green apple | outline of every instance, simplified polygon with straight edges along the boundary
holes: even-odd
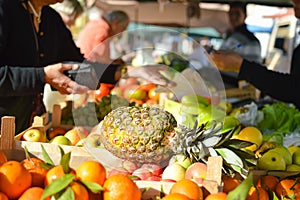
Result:
[[[293,146],[289,146],[288,149],[290,152],[293,157],[293,153],[297,150],[300,149],[300,147],[292,145]]]
[[[23,140],[33,142],[46,142],[46,134],[38,129],[34,128],[28,130],[27,129],[23,135]]]
[[[275,151],[271,151],[269,150],[258,159],[258,161],[257,165],[258,169],[267,170],[286,170],[286,164],[284,159],[282,155]]]
[[[268,151],[274,151],[280,154],[284,158],[286,165],[288,165],[292,164],[292,156],[289,150],[284,146],[278,146]]]
[[[227,115],[227,117],[226,115],[223,121],[223,127],[221,131],[224,132],[225,132],[234,128],[238,126],[239,126],[239,128],[235,131],[235,135],[236,134],[240,131],[241,127],[241,126],[238,125],[242,124],[240,122],[236,117]]]
[[[293,154],[292,159],[292,163],[295,164],[300,165],[300,149],[296,150]]]
[[[173,156],[172,156],[169,162],[169,164],[177,163],[184,167],[186,170],[192,163],[189,157],[184,156],[183,154],[177,154]]]
[[[66,137],[62,135],[59,135],[55,137],[50,141],[51,144],[66,145],[72,145],[71,141]]]
[[[184,167],[177,163],[173,163],[173,164],[167,166],[164,170],[162,174],[162,180],[166,180],[177,181],[181,180],[185,178],[185,173],[186,171]]]
[[[287,165],[286,170],[287,171],[296,172],[300,172],[300,165],[294,164],[289,164],[291,165]]]

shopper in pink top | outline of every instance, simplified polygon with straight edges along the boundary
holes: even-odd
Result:
[[[119,10],[112,10],[105,14],[100,18],[96,20],[92,20],[88,22],[78,35],[77,42],[78,47],[81,49],[81,53],[83,53],[86,59],[95,62],[99,62],[110,63],[114,61],[110,57],[110,40],[112,36],[120,33],[124,31],[127,27],[129,23],[129,19],[128,15],[124,12]]]

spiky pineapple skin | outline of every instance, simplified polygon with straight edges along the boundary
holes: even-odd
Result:
[[[159,107],[153,106],[152,107],[146,106],[141,107],[135,106],[124,106],[116,109],[111,112],[103,119],[100,131],[100,140],[106,149],[119,158],[133,161],[138,163],[151,162],[161,163],[167,161],[170,157],[172,153],[170,142],[174,136],[177,123],[174,117],[168,112]]]

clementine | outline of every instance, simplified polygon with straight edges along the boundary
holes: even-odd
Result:
[[[18,200],[40,200],[44,191],[44,189],[40,187],[33,187],[29,188],[20,196]],[[50,200],[50,197],[46,197],[48,198],[45,198],[45,200]]]
[[[6,162],[8,161],[6,155],[3,151],[0,150],[0,165],[1,165]]]
[[[203,193],[201,188],[193,181],[189,179],[183,179],[174,183],[170,190],[170,194],[177,193],[182,194],[186,196],[190,199],[195,200],[203,199]]]
[[[72,182],[71,185],[71,189],[73,190],[75,197],[76,200],[89,200],[89,196],[88,191],[83,185],[77,182]]]
[[[46,174],[44,184],[45,187],[51,183],[56,179],[65,175],[62,165],[58,165],[56,166],[55,166],[48,170],[48,172]]]
[[[5,193],[1,192],[0,193],[0,200],[9,200],[7,195]]]
[[[267,190],[275,191],[276,187],[276,185],[279,183],[279,179],[276,177],[272,175],[267,175],[263,176],[259,177],[259,178],[256,185],[258,187],[262,187]]]
[[[239,179],[232,177],[228,175],[223,175],[225,176],[222,176],[223,187],[223,191],[224,193],[228,193],[236,188],[241,182]]]
[[[32,184],[30,185],[34,186],[43,187],[44,185],[45,178],[48,171],[47,169],[41,167],[41,163],[42,164],[46,163],[42,160],[38,158],[33,157],[28,159],[27,158],[21,161],[21,164],[31,173],[32,177]]]
[[[174,194],[169,194],[162,198],[162,200],[190,200],[186,195],[178,193],[172,193]]]
[[[276,195],[280,198],[285,197],[283,196],[294,195],[297,200],[300,199],[300,182],[296,183],[294,179],[282,179],[277,185],[275,191]]]
[[[220,193],[210,194],[204,199],[207,200],[226,200],[227,198],[227,194],[223,192],[218,192]]]
[[[27,189],[31,186],[32,178],[30,172],[26,170],[20,162],[11,160],[6,162],[2,165],[0,167],[0,191],[4,192],[9,198],[9,199],[13,199],[17,198]]]
[[[103,200],[121,200],[119,199],[126,200],[140,200],[141,198],[141,192],[133,180],[131,180],[128,176],[121,174],[117,174],[110,176],[104,183],[103,188],[104,186],[103,196]]]
[[[256,187],[252,186],[249,191],[246,200],[269,200],[269,196],[267,191],[264,188],[260,187]]]
[[[103,184],[106,179],[106,170],[102,164],[100,162],[92,160],[88,160],[90,161],[86,161],[80,164],[76,170],[76,176],[79,180],[95,182],[103,186]]]

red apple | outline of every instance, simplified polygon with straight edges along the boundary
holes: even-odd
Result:
[[[113,168],[113,169],[109,171],[108,176],[109,177],[116,174],[122,174],[128,176],[132,175],[126,170],[127,169],[120,167],[116,167],[118,168]]]
[[[149,177],[145,180],[154,181],[161,181],[162,180],[161,176],[154,175]]]
[[[132,174],[132,176],[136,176],[140,178],[142,180],[146,180],[150,177],[154,175],[147,169],[145,168],[139,168],[135,170]]]
[[[137,168],[138,170],[138,166],[134,163],[130,161],[126,160],[123,160],[122,163],[122,167],[126,169],[129,173],[133,173],[133,170],[134,172]]]
[[[59,135],[64,135],[67,131],[65,128],[61,127],[52,127],[48,130],[48,134],[47,135],[49,140],[50,140],[56,136]]]
[[[205,179],[206,177],[207,169],[207,165],[205,163],[197,162],[189,166],[186,170],[185,178],[188,179],[196,180],[196,179],[200,180],[198,179]]]
[[[146,163],[142,165],[141,168],[145,168],[149,170],[151,172],[152,172],[153,175],[159,176],[163,173],[163,169],[158,164],[150,163]]]
[[[46,134],[38,129],[32,128],[30,129],[25,131],[25,132],[22,137],[24,139],[22,140],[33,142],[46,142]]]

